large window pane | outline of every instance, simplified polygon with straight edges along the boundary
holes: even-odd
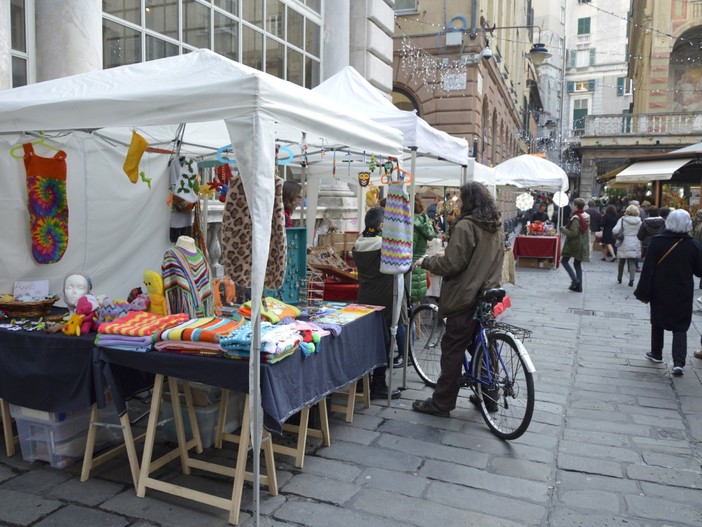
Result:
[[[306,63],[305,72],[305,87],[311,89],[319,85],[320,83],[320,65],[319,61],[310,58],[306,58],[305,63]]]
[[[210,48],[210,8],[200,3],[193,0],[184,0],[183,5],[183,42],[198,48]]]
[[[103,20],[103,67],[106,69],[117,66],[135,63],[142,62],[141,49],[141,33],[110,21]]]
[[[288,48],[287,53],[287,74],[286,79],[289,81],[304,87],[303,80],[303,55],[295,50]]]
[[[233,60],[238,61],[238,22],[226,16],[216,13],[214,14],[214,51],[224,56]]]
[[[12,56],[12,88],[28,85],[28,80],[27,61],[22,58]]]
[[[239,17],[239,9],[238,4],[239,4],[238,0],[214,0],[214,5],[221,8],[227,12],[235,15]]]
[[[126,21],[139,25],[141,25],[141,4],[140,0],[103,0],[103,10],[104,12],[120,18]]]
[[[242,3],[242,18],[260,28],[263,28],[263,2],[260,0],[247,0]]]
[[[266,38],[266,72],[279,78],[284,78],[284,57],[285,49],[283,44],[271,38]]]
[[[285,6],[278,0],[266,0],[266,31],[280,38],[285,38]]]
[[[27,51],[26,42],[26,31],[25,20],[26,12],[24,2],[24,0],[12,0],[11,5],[10,19],[11,25],[11,49],[18,51],[25,52]]]
[[[319,58],[321,45],[320,42],[320,26],[308,19],[306,21],[306,39],[305,50],[309,53]]]
[[[174,44],[152,36],[148,35],[146,37],[146,61],[174,56],[179,55],[179,47]]]
[[[178,15],[177,2],[174,0],[146,0],[146,5],[145,20],[146,28],[160,33],[171,38],[178,39]]]
[[[287,16],[287,42],[303,50],[304,18],[300,13],[289,8]]]
[[[247,26],[242,26],[243,45],[242,54],[242,63],[253,68],[263,71],[263,34]]]
[[[321,14],[321,0],[306,0],[305,3],[308,7],[316,12]]]

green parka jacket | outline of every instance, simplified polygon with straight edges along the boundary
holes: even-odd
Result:
[[[443,278],[439,302],[439,315],[444,317],[468,311],[475,306],[479,292],[485,288],[500,287],[504,254],[504,234],[500,221],[483,221],[468,215],[460,218],[454,225],[444,253],[426,257],[422,262],[422,268]]]
[[[582,262],[590,262],[590,242],[589,215],[584,212],[582,216],[586,222],[588,227],[584,232],[580,232],[580,219],[577,215],[573,214],[568,223],[560,228],[560,232],[567,237],[563,243],[561,257],[572,257]]]
[[[413,262],[426,254],[427,246],[427,242],[431,240],[435,237],[435,231],[430,218],[425,213],[419,213],[414,215],[413,232]],[[411,284],[411,300],[414,302],[419,302],[425,297],[427,289],[426,274],[423,268],[417,267],[412,271]]]

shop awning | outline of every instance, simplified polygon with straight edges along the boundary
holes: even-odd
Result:
[[[600,183],[608,184],[612,180],[620,173],[628,167],[624,166],[621,166],[617,168],[609,171],[601,175],[597,176],[596,180]]]
[[[684,158],[682,159],[668,159],[645,161],[639,161],[634,163],[625,169],[616,176],[616,183],[645,183],[658,180],[670,180],[675,172],[683,166],[692,161],[692,158]]]

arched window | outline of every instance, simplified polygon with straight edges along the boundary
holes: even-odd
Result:
[[[702,64],[700,60],[700,51],[702,44],[702,26],[697,26],[686,31],[680,36],[674,45],[670,57],[669,94],[669,106],[673,112],[702,112]]]
[[[396,107],[402,110],[409,111],[416,110],[418,115],[420,115],[420,110],[419,105],[413,95],[406,91],[400,88],[394,88],[392,92],[391,91],[392,102]]]

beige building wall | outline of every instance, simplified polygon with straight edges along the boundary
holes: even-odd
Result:
[[[517,0],[478,0],[471,2],[452,0],[441,2],[426,0],[419,3],[417,13],[398,14],[395,25],[394,88],[409,97],[414,103],[419,114],[432,125],[453,135],[465,138],[472,145],[478,140],[478,160],[489,166],[530,150],[530,143],[524,140],[526,130],[535,135],[535,124],[526,111],[525,103],[534,93],[535,72],[526,55],[532,44],[531,30],[524,27],[528,20],[525,2]],[[482,60],[479,55],[487,44],[494,57]],[[473,4],[477,6],[476,13],[470,12]]]

